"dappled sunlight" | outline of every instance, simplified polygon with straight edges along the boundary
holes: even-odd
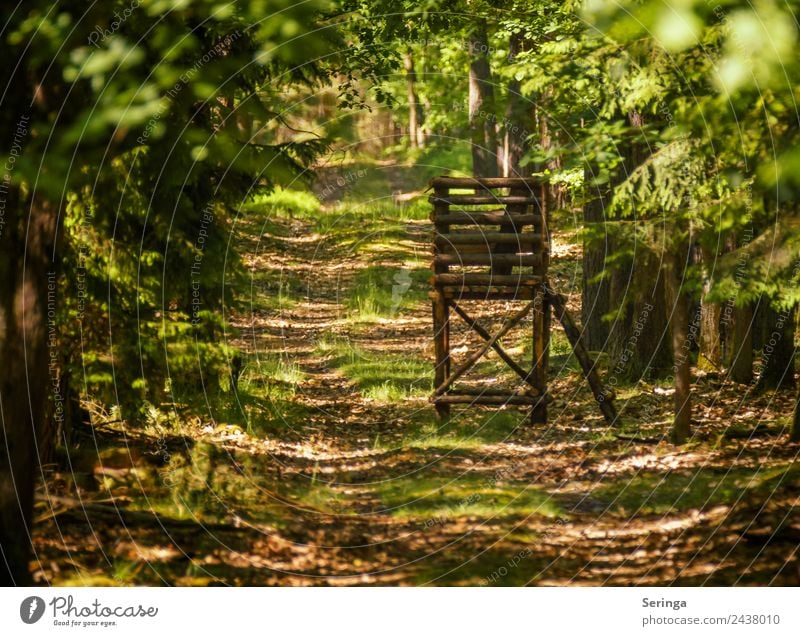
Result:
[[[797,479],[787,451],[779,453],[760,436],[750,439],[733,434],[711,401],[702,407],[706,433],[680,451],[660,439],[668,425],[670,399],[645,382],[618,388],[618,398],[624,419],[615,429],[604,423],[583,380],[568,341],[559,330],[552,333],[550,351],[552,401],[548,426],[532,426],[525,409],[456,407],[447,421],[437,421],[429,400],[433,376],[428,266],[424,258],[430,225],[421,220],[386,224],[386,218],[404,211],[382,203],[379,212],[348,213],[341,202],[325,206],[327,220],[318,220],[312,200],[286,192],[248,205],[248,216],[269,216],[269,241],[279,258],[259,247],[264,222],[241,223],[239,238],[250,273],[243,306],[234,316],[234,342],[243,353],[237,368],[234,408],[212,404],[207,417],[180,426],[183,437],[172,440],[163,422],[123,441],[118,424],[98,433],[110,450],[85,461],[92,466],[89,481],[55,480],[63,505],[44,511],[37,547],[55,565],[41,576],[50,583],[204,585],[221,581],[231,584],[399,584],[538,585],[651,584],[735,581],[740,576],[727,553],[748,559],[764,546],[742,538],[759,535],[759,514],[775,515],[798,503],[797,498],[775,499],[776,512],[757,512],[760,494]],[[521,382],[491,351],[464,381],[475,389],[518,388]],[[516,326],[504,339],[505,350],[519,360],[531,355],[530,323]],[[475,346],[476,338],[463,322],[454,322],[451,338],[454,365]],[[787,554],[778,546],[763,550],[752,580],[769,580]],[[490,329],[499,312],[517,307],[465,301],[466,310]],[[573,260],[581,254],[572,234],[559,235],[554,253]],[[126,535],[112,540],[103,526],[114,514],[123,515]],[[80,577],[58,563],[81,562]],[[83,513],[76,500],[95,502]]]

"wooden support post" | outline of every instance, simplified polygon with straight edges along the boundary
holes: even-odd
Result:
[[[550,305],[545,286],[541,285],[535,289],[534,298],[534,307],[532,331],[533,343],[533,362],[534,384],[542,396],[546,396],[549,353],[550,317]],[[542,237],[541,263],[533,268],[534,273],[546,279],[549,260],[549,246],[546,241],[545,200],[541,191],[538,197],[538,208],[530,211],[541,215],[542,220],[536,228]],[[531,409],[531,424],[546,424],[548,417],[546,400],[542,399]]]
[[[450,375],[449,334],[449,320],[448,301],[439,291],[432,293],[433,305],[433,316],[435,359],[435,370],[434,391],[438,392],[440,388],[447,385]],[[436,408],[438,419],[446,419],[450,413],[450,405],[443,403],[437,403]]]
[[[543,286],[537,286],[534,295],[532,322],[532,367],[531,378],[533,386],[539,391],[542,398],[533,407],[531,411],[531,424],[545,424],[547,420],[547,405],[544,397],[547,390],[547,353],[549,334],[549,321],[546,316],[549,311],[549,305]]]
[[[434,387],[434,391],[438,390],[448,382],[450,375],[450,328],[448,300],[438,286],[432,295],[435,356],[436,360]],[[449,230],[449,224],[441,223],[438,219],[449,212],[449,204],[444,200],[449,190],[447,186],[438,185],[434,187],[435,198],[433,218],[435,232],[439,234],[446,234]],[[449,268],[446,263],[437,262],[439,251],[434,241],[434,256],[433,271],[434,275],[446,274]],[[450,414],[450,405],[445,403],[435,403],[438,420],[446,420]]]

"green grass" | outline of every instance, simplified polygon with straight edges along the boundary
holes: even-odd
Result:
[[[251,356],[244,366],[239,379],[238,387],[239,391],[257,393],[265,398],[272,399],[288,398],[295,395],[298,386],[306,376],[297,364],[283,357],[270,354],[263,355]]]
[[[271,496],[276,493],[313,508],[333,511],[338,506],[345,507],[341,495],[332,493],[329,487],[303,475],[284,476],[279,480],[274,471],[274,464],[268,456],[236,452],[235,459],[223,448],[214,444],[198,443],[184,453],[173,453],[168,465],[159,471],[152,484],[138,480],[137,484],[147,483],[148,499],[132,501],[131,509],[156,513],[170,519],[189,520],[212,523],[221,523],[237,515],[254,522],[283,526],[287,518],[286,504]]]
[[[406,479],[394,479],[379,486],[378,490],[381,501],[389,513],[395,516],[419,521],[424,526],[431,526],[439,520],[463,516],[476,516],[486,519],[511,517],[520,518],[536,514],[550,518],[561,516],[563,512],[555,500],[546,492],[523,483],[501,483],[492,479],[492,475],[469,473],[450,479],[442,477],[426,478],[416,474]]]
[[[353,499],[330,485],[306,478],[303,482],[296,483],[284,489],[284,495],[299,503],[299,507],[305,507],[309,510],[318,511],[330,514],[347,514],[353,511]]]
[[[549,350],[549,365],[552,371],[569,372],[580,372],[580,367],[578,362],[574,355],[572,347],[569,341],[559,325],[556,324],[551,327]],[[533,344],[531,337],[524,337],[521,343],[521,347],[524,355],[528,361],[532,353]]]
[[[431,205],[428,201],[426,196],[421,196],[404,203],[399,204],[396,206],[397,220],[402,221],[425,220],[429,219],[431,212]]]
[[[348,355],[355,347],[347,336],[341,336],[333,333],[323,332],[315,343],[315,354],[324,357],[336,356],[337,357]]]
[[[426,411],[419,414],[418,419],[412,421],[401,443],[405,446],[418,449],[444,449],[452,451],[466,451],[482,447],[486,444],[497,443],[508,439],[521,426],[527,426],[529,414],[525,409],[496,410],[479,411],[472,408],[466,408],[462,411],[454,405],[449,421],[439,422],[435,420],[433,414]]]
[[[330,209],[322,212],[314,219],[314,231],[322,235],[328,240],[340,245],[357,245],[379,239],[397,239],[404,238],[406,234],[405,223],[427,219],[430,212],[430,205],[422,198],[403,204],[395,204],[390,201],[374,201],[367,203],[340,202]]]
[[[264,267],[254,269],[249,276],[247,289],[242,291],[238,301],[242,311],[246,312],[259,311],[273,311],[292,308],[303,297],[307,294],[307,283],[296,274],[286,269],[281,269]]]
[[[484,586],[520,587],[534,583],[552,564],[552,559],[545,559],[531,551],[527,543],[505,541],[496,543],[470,546],[470,551],[446,550],[436,555],[435,559],[421,560],[414,578],[416,585],[430,584],[440,586],[466,585]],[[562,558],[559,563],[566,566],[567,559]],[[581,566],[574,564],[575,569]]]
[[[379,265],[360,269],[354,279],[350,295],[346,302],[349,318],[355,322],[375,322],[393,317],[405,310],[412,308],[425,299],[428,286],[429,269],[424,267],[390,267]]]
[[[432,372],[430,362],[416,357],[368,351],[360,347],[352,345],[348,340],[331,338],[318,342],[316,350],[319,355],[330,358],[330,364],[337,369],[354,384],[364,397],[381,402],[395,403],[411,397],[428,396],[432,387]]]
[[[645,514],[664,514],[690,510],[704,510],[720,505],[730,505],[749,492],[769,495],[783,477],[783,483],[789,483],[800,475],[800,468],[785,466],[770,470],[701,468],[693,471],[674,471],[667,473],[643,473],[628,479],[616,478],[613,482],[595,489],[590,497],[606,504],[610,510],[622,515]]]
[[[386,156],[394,158],[399,163],[410,167],[407,179],[419,188],[423,187],[431,178],[445,174],[449,174],[453,176],[472,176],[472,158],[469,144],[452,140],[445,140],[440,143],[433,142],[421,149],[410,148],[403,146],[397,146],[385,149]]]
[[[367,353],[362,351],[341,364],[340,369],[346,377],[352,380],[363,396],[378,401],[395,403],[407,398],[427,396],[432,388],[431,367],[428,362],[417,358],[393,354],[389,355],[383,354]]]
[[[263,211],[281,217],[311,219],[319,215],[321,211],[321,205],[318,199],[311,191],[303,190],[277,188],[268,194],[261,194],[257,195],[243,206],[243,209]]]
[[[294,400],[298,387],[305,379],[305,374],[297,364],[286,358],[276,354],[262,354],[247,357],[241,370],[235,394],[231,392],[181,397],[185,401],[203,405],[205,418],[211,418],[219,425],[235,425],[253,435],[285,433],[288,425],[302,429],[309,421],[310,410]]]

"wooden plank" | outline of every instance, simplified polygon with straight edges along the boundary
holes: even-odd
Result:
[[[492,347],[501,359],[525,382],[533,386],[530,377],[530,372],[524,369],[495,341],[492,345]],[[451,302],[451,306],[454,311],[458,315],[468,324],[469,328],[476,332],[487,342],[491,340],[491,336],[476,320],[472,318],[460,307],[455,302]]]
[[[557,318],[559,319],[570,342],[601,411],[609,424],[615,424],[617,420],[617,412],[612,400],[608,396],[596,371],[595,366],[588,352],[583,345],[580,332],[571,316],[566,309],[566,301],[563,296],[554,292],[548,288],[547,295]]]
[[[524,287],[524,291],[506,294],[494,293],[489,296],[484,293],[474,292],[448,291],[443,294],[448,300],[462,301],[480,301],[489,302],[504,301],[508,302],[533,300],[535,294]]]
[[[477,395],[498,396],[519,395],[531,397],[537,397],[540,395],[535,388],[528,386],[524,386],[515,391],[507,388],[496,388],[477,386],[470,387],[468,386],[460,386],[457,388],[453,387],[448,391],[447,395]]]
[[[433,221],[438,224],[451,225],[501,225],[506,224],[513,228],[520,228],[526,225],[541,226],[544,218],[539,214],[533,213],[509,214],[505,211],[477,212],[456,210],[441,213],[434,211]]]
[[[438,396],[433,400],[436,405],[465,404],[484,405],[517,405],[534,406],[547,401],[545,397],[539,396],[534,397],[528,396],[513,395],[503,396],[482,396],[460,395],[446,394],[448,395]]]
[[[460,377],[480,359],[492,346],[496,342],[507,333],[532,310],[533,303],[528,303],[524,308],[507,320],[505,324],[496,334],[454,371],[449,376],[443,383],[437,386],[434,392],[434,397],[443,394],[452,383]]]
[[[444,296],[449,299],[461,299],[496,300],[500,299],[515,300],[529,300],[534,298],[534,288],[525,286],[517,287],[489,286],[471,286],[467,287],[461,286],[441,286],[441,291]]]
[[[515,255],[524,255],[538,254],[542,260],[546,246],[539,245],[535,246],[531,245],[524,245],[520,246],[507,243],[503,244],[495,244],[483,245],[477,244],[457,245],[437,244],[435,254],[451,254],[476,255],[485,254],[498,256]],[[499,272],[496,275],[510,275],[511,271]]]
[[[434,253],[439,254],[515,254],[530,254],[543,252],[541,247],[529,245],[525,246],[520,246],[505,244],[495,244],[485,245],[477,244],[455,245],[443,243],[436,243]]]
[[[509,265],[496,262],[491,266],[491,273],[499,275],[504,275],[511,274],[511,269]],[[531,195],[530,188],[519,188],[513,187],[508,189],[510,197],[520,197],[524,198]],[[516,205],[510,202],[506,207],[507,215],[526,212],[527,205]],[[497,254],[510,253],[516,251],[521,251],[518,247],[515,251],[512,244],[501,244],[496,245],[494,252]],[[506,221],[500,225],[500,233],[514,232],[516,228]],[[541,248],[541,244],[537,247]]]
[[[536,177],[468,177],[455,177],[441,176],[432,178],[430,184],[433,188],[439,186],[449,188],[469,188],[479,186],[488,188],[523,187],[537,187],[541,185],[543,179]]]
[[[481,195],[477,194],[471,195],[463,195],[449,194],[445,196],[437,195],[433,195],[428,198],[430,203],[444,203],[448,205],[490,205],[501,204],[526,205],[538,203],[538,199],[532,196],[493,195],[489,194]]]
[[[522,255],[512,254],[497,255],[493,254],[439,254],[434,256],[434,265],[454,265],[458,266],[469,265],[486,265],[499,264],[522,267],[542,265],[542,254],[526,254]]]
[[[519,246],[533,246],[540,247],[543,243],[543,238],[541,234],[529,232],[525,233],[512,232],[452,232],[445,234],[436,234],[434,238],[437,245],[480,245],[507,244]]]
[[[529,273],[525,273],[506,275],[499,275],[468,273],[449,273],[445,274],[437,274],[433,276],[431,282],[435,285],[496,285],[513,287],[520,286],[530,286],[542,283],[543,278]]]
[[[493,293],[502,294],[514,294],[515,292],[528,293],[532,292],[534,286],[512,286],[490,285],[444,285],[439,287],[446,292],[465,292],[491,294]]]

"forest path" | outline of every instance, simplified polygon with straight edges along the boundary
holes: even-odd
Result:
[[[77,584],[349,585],[353,584],[576,585],[798,583],[797,549],[799,544],[797,448],[775,442],[782,401],[766,397],[753,400],[753,409],[775,410],[765,436],[726,439],[719,435],[730,423],[712,415],[718,400],[736,398],[736,387],[700,385],[699,409],[704,434],[684,448],[618,439],[602,419],[559,331],[552,341],[551,422],[534,428],[523,411],[463,409],[442,426],[428,403],[432,374],[431,326],[428,299],[428,224],[420,210],[364,196],[368,204],[330,204],[321,215],[273,214],[265,207],[241,224],[238,248],[251,275],[241,293],[245,306],[231,320],[238,330],[232,343],[248,353],[237,391],[238,413],[217,411],[175,432],[103,429],[95,434],[104,446],[102,468],[92,467],[93,505],[66,505],[38,525],[37,548],[43,563],[39,579]],[[641,438],[665,433],[671,397],[646,387],[631,389],[625,397],[626,432]],[[556,274],[570,280],[581,250],[566,235],[556,235]],[[480,364],[478,383],[508,382],[495,357]],[[521,358],[529,353],[524,325],[503,340],[508,350]],[[465,329],[454,322],[453,351],[460,356],[473,341]],[[477,303],[467,309],[487,324],[497,319],[496,307]],[[384,194],[403,178],[380,169]]]
[[[756,496],[743,487],[724,450],[677,450],[664,443],[655,447],[617,440],[610,434],[581,381],[567,361],[556,359],[554,422],[548,427],[532,428],[524,411],[464,409],[445,425],[437,424],[427,398],[432,367],[430,310],[426,298],[428,222],[383,216],[352,219],[346,210],[340,219],[326,221],[327,233],[299,224],[288,249],[296,260],[293,275],[305,282],[303,299],[278,314],[280,325],[256,347],[281,352],[303,372],[292,401],[308,414],[300,423],[291,409],[284,421],[297,437],[296,445],[270,451],[281,468],[282,491],[298,510],[311,502],[285,530],[305,557],[306,566],[271,579],[282,584],[326,583],[491,584],[662,584],[733,583],[751,580],[795,580],[796,565],[785,569],[786,545],[742,570],[764,546],[749,536],[748,522],[730,513]],[[462,352],[469,339],[466,331],[455,326],[454,349]],[[524,352],[525,331],[510,334],[511,351]],[[493,308],[475,303],[470,312],[487,320]],[[758,467],[755,458],[739,452],[739,468]],[[501,367],[487,363],[482,370],[494,380]],[[420,375],[420,387],[410,387],[404,372]],[[669,399],[647,406],[652,411],[668,411]],[[252,319],[269,321],[270,312]]]

